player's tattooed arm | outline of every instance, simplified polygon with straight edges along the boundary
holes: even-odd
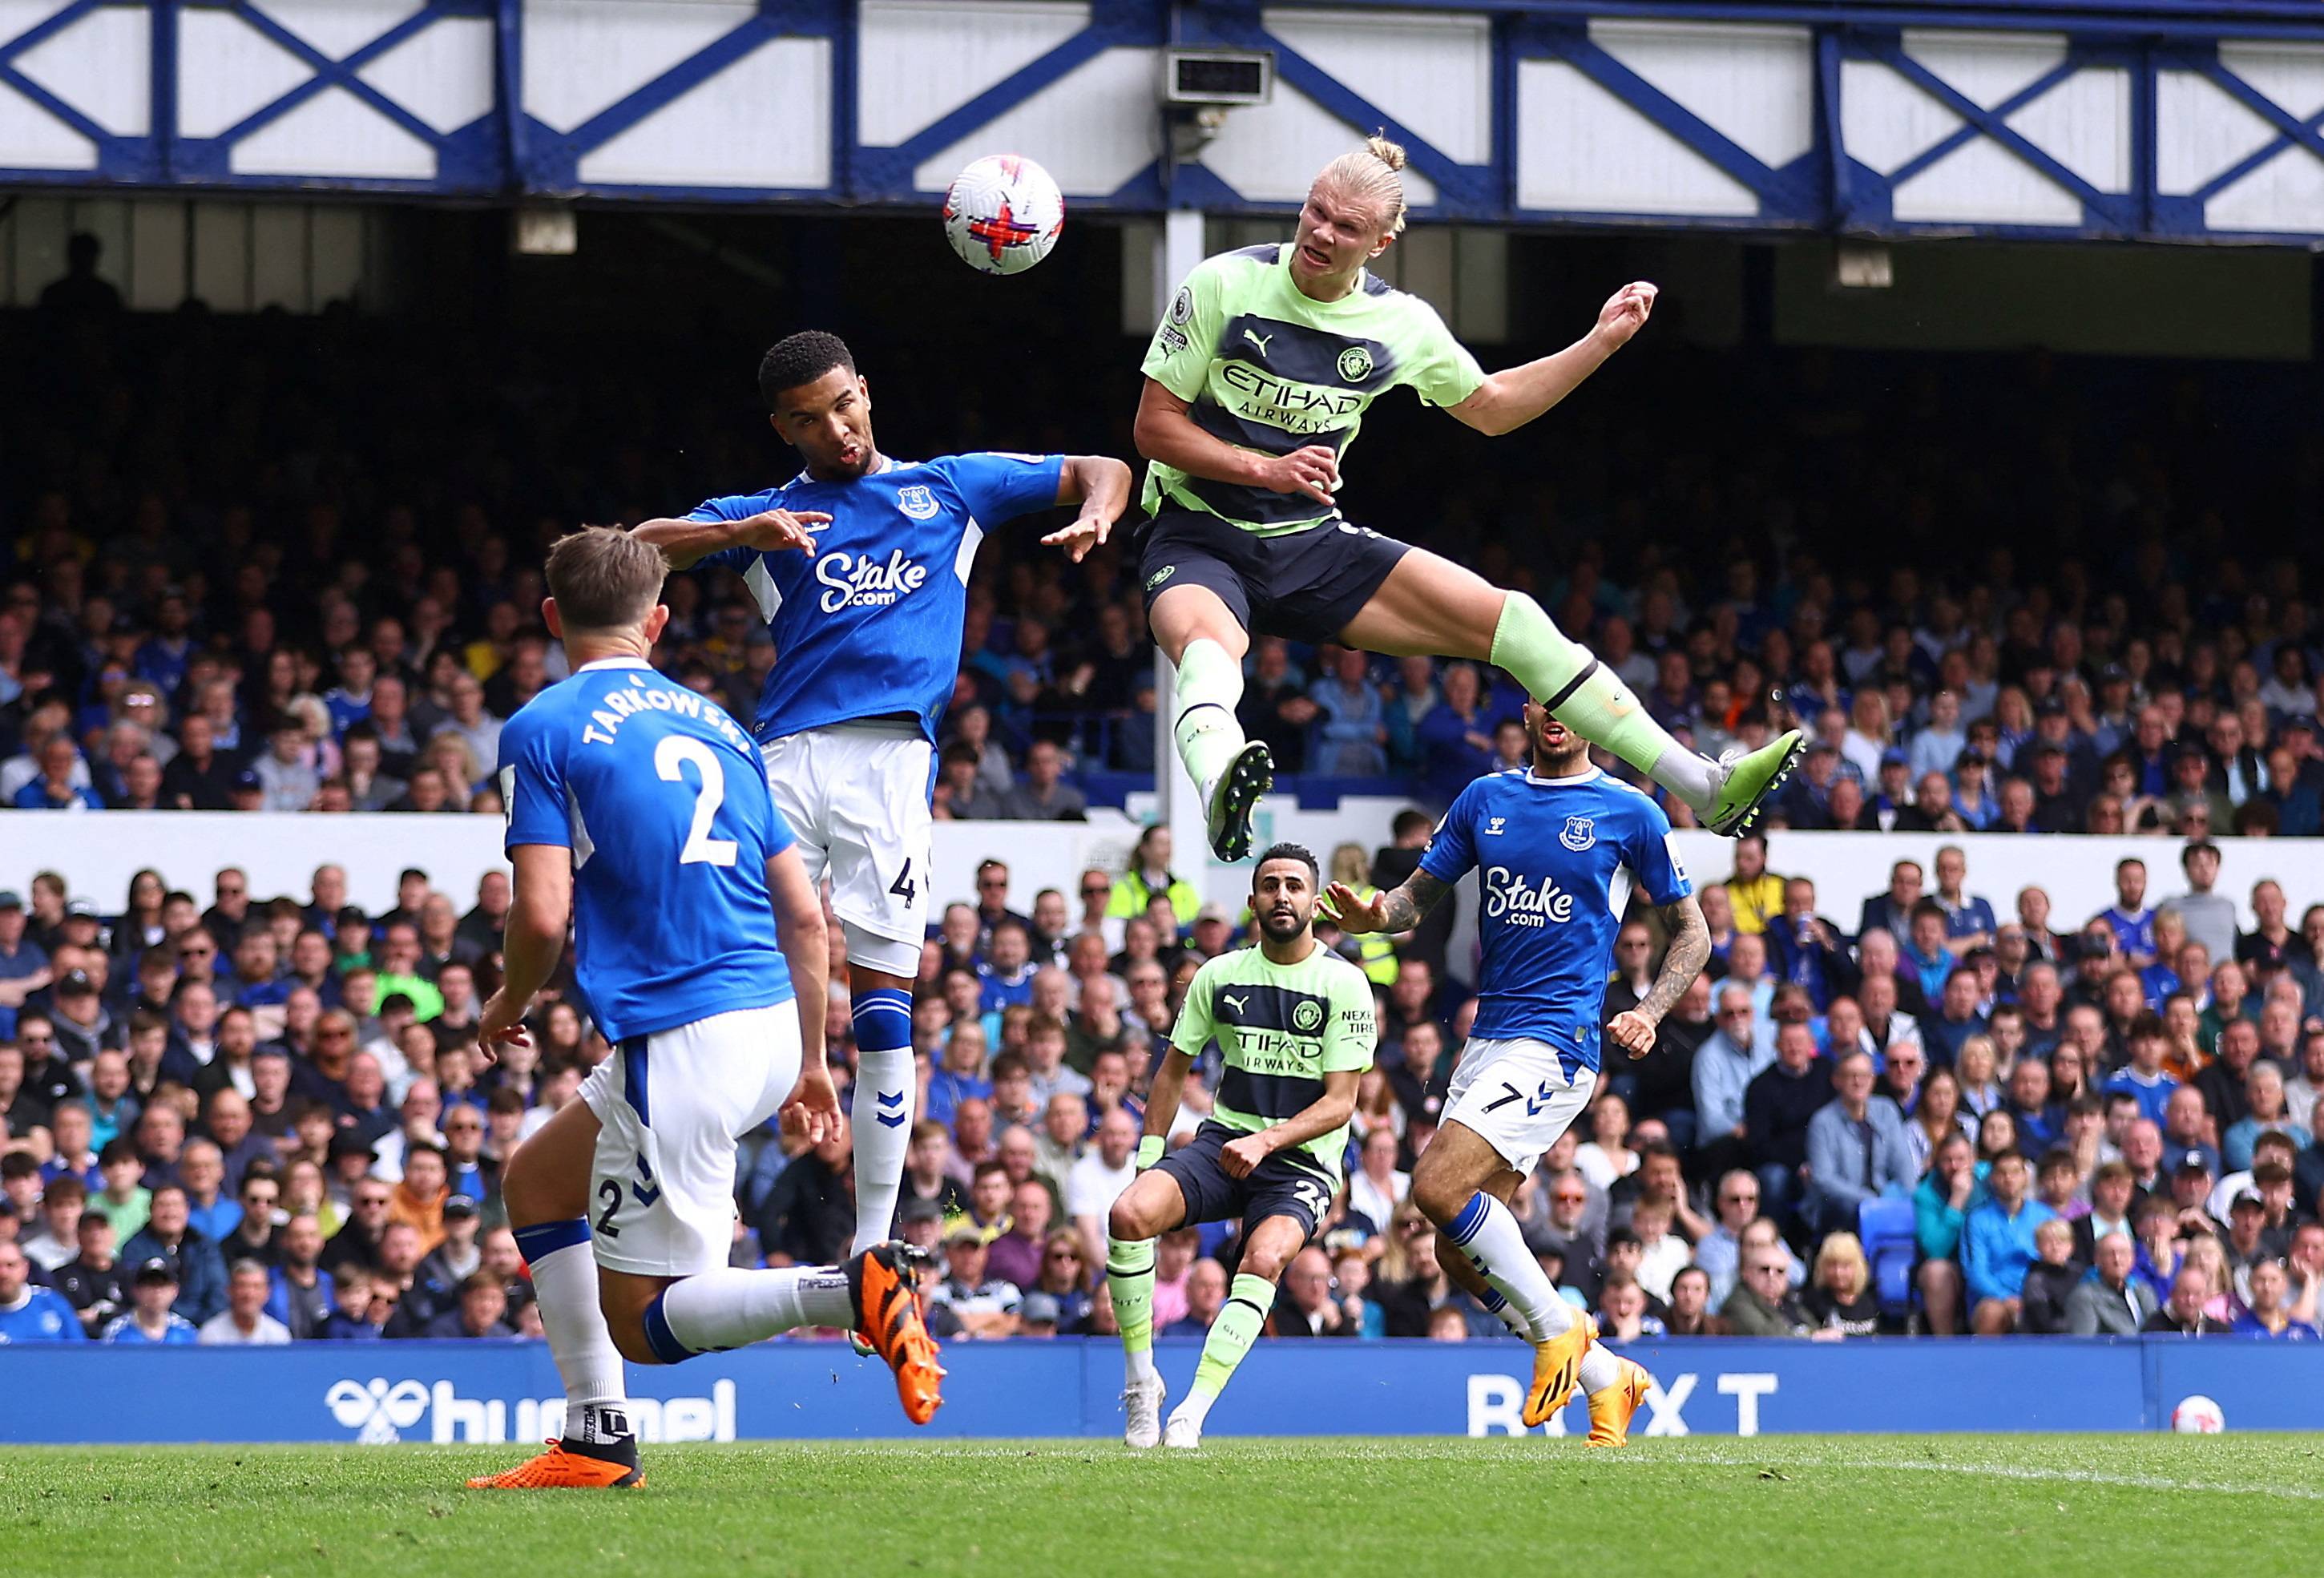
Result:
[[[776,509],[735,521],[704,521],[673,519],[649,520],[636,527],[632,534],[659,549],[671,571],[687,570],[707,556],[733,547],[750,547],[770,552],[789,549],[813,550],[812,527],[828,523],[831,518],[826,512]]]
[[[1398,887],[1365,900],[1345,883],[1333,883],[1326,896],[1325,910],[1341,930],[1351,935],[1397,934],[1412,930],[1451,891],[1449,886],[1421,868]]]
[[[1658,1025],[1684,993],[1708,961],[1711,945],[1709,929],[1696,897],[1687,896],[1660,909],[1660,915],[1670,938],[1658,974],[1636,1011],[1647,1015]]]

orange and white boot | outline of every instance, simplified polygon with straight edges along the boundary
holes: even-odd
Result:
[[[1598,1335],[1595,1322],[1589,1315],[1578,1313],[1566,1331],[1535,1347],[1535,1373],[1520,1418],[1526,1427],[1540,1426],[1566,1406],[1579,1386],[1579,1364]]]
[[[928,1332],[920,1312],[917,1294],[918,1269],[928,1259],[927,1252],[897,1241],[873,1247],[848,1260],[845,1268],[857,1319],[855,1333],[895,1373],[899,1399],[908,1418],[917,1425],[927,1425],[942,1403],[939,1384],[945,1372],[938,1361],[938,1346]]]
[[[1618,1448],[1626,1445],[1631,1421],[1655,1382],[1649,1371],[1632,1360],[1619,1359],[1620,1377],[1616,1382],[1588,1397],[1591,1426],[1587,1446]]]

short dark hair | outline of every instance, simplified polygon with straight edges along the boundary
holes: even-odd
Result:
[[[1258,872],[1269,863],[1283,860],[1295,861],[1305,864],[1309,872],[1311,887],[1316,885],[1320,879],[1320,866],[1316,856],[1304,845],[1287,842],[1279,842],[1270,846],[1260,854],[1253,868],[1253,880],[1255,885]]]
[[[775,411],[779,394],[814,382],[835,368],[844,368],[852,375],[857,371],[851,351],[839,337],[823,330],[804,330],[789,336],[771,346],[764,355],[758,374],[759,391],[770,413]]]

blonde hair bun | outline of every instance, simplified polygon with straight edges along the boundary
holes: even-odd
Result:
[[[1366,149],[1373,156],[1388,166],[1392,171],[1400,171],[1406,167],[1407,155],[1402,145],[1388,139],[1384,134],[1375,134],[1366,140]]]

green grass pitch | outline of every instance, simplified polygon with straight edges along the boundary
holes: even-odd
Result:
[[[0,1452],[0,1521],[25,1571],[60,1578],[130,1573],[373,1574],[634,1572],[666,1578],[692,1574],[1149,1573],[1499,1574],[1568,1569],[1742,1575],[2181,1572],[2200,1554],[2246,1573],[2308,1571],[2324,1502],[2324,1456],[2307,1436],[1794,1437],[1645,1440],[1617,1454],[1535,1438],[1220,1440],[1196,1454],[1130,1453],[1111,1441],[690,1445],[648,1449],[648,1488],[626,1492],[477,1493],[462,1478],[516,1462],[516,1447],[9,1448]]]

